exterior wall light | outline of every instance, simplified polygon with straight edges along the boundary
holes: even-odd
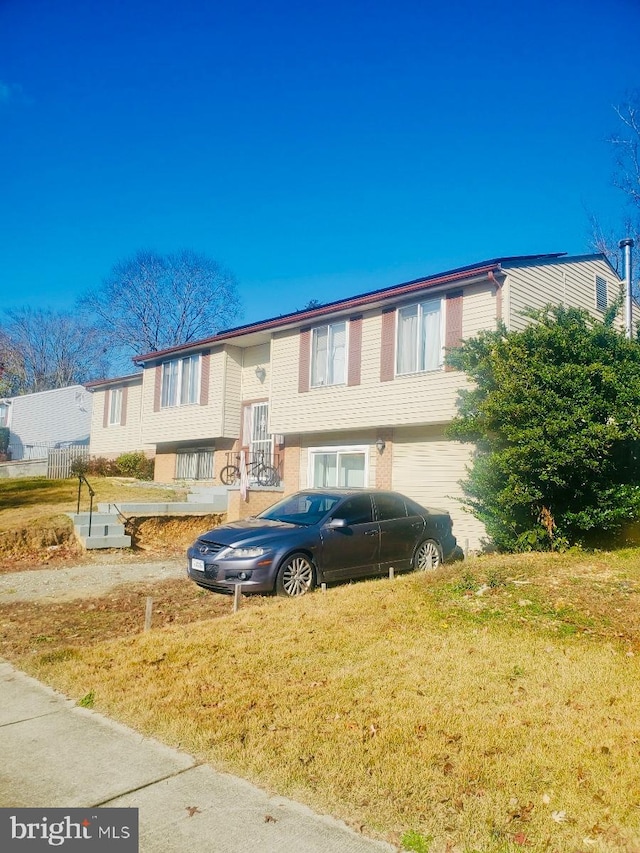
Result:
[[[386,445],[386,444],[383,438],[378,438],[376,441],[375,445],[380,455],[384,452]]]
[[[266,375],[266,371],[264,367],[259,365],[255,369],[255,374],[258,379],[261,383],[265,381]]]

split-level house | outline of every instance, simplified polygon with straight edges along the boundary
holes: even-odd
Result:
[[[289,493],[308,486],[371,486],[396,489],[424,504],[450,510],[458,540],[477,549],[485,533],[480,523],[460,507],[460,485],[474,448],[447,439],[444,431],[456,413],[457,394],[468,383],[464,375],[444,366],[445,351],[485,329],[495,329],[499,321],[512,331],[530,322],[523,311],[559,303],[584,308],[600,319],[620,293],[621,279],[602,254],[569,257],[565,254],[497,258],[230,330],[201,341],[139,356],[135,361],[143,368],[140,383],[140,447],[155,449],[155,478],[159,481],[188,478],[218,479],[224,465],[237,463],[241,452],[248,462],[250,481],[253,464],[262,459],[278,467],[281,492]],[[248,494],[230,491],[229,517],[252,515],[279,497],[272,488],[250,487]],[[96,432],[109,432],[107,396],[93,407],[104,416]],[[94,394],[113,394],[118,382],[103,389],[93,382]],[[92,433],[92,453],[103,440]]]
[[[90,454],[94,457],[115,458],[124,452],[142,451],[151,456],[155,454],[155,445],[144,442],[142,431],[143,427],[142,414],[142,370],[134,374],[116,378],[88,382],[85,387],[93,395],[90,448]]]

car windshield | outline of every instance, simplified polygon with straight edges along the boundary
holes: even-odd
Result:
[[[259,514],[257,518],[283,522],[305,526],[316,524],[342,499],[337,495],[319,493],[301,493],[286,498]]]

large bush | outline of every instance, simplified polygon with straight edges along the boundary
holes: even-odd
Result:
[[[142,480],[152,480],[154,473],[154,460],[147,458],[143,452],[131,452],[122,454],[116,459],[108,459],[104,457],[93,457],[89,459],[80,459],[73,461],[71,469],[74,475],[82,474],[86,476],[119,476],[132,477]]]
[[[540,312],[529,312],[533,323],[520,332],[483,332],[446,357],[449,364],[465,371],[475,386],[459,395],[459,414],[448,431],[450,437],[476,444],[477,452],[463,485],[466,507],[483,522],[493,543],[503,551],[554,548],[574,544],[593,544],[615,536],[627,521],[640,517],[640,343],[626,339],[612,327],[610,318],[600,323],[578,309],[549,308]]]

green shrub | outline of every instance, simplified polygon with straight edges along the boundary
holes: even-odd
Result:
[[[0,427],[0,453],[6,454],[8,450],[10,438],[10,431],[8,427]]]
[[[143,480],[149,480],[153,479],[154,471],[154,461],[146,457],[144,453],[140,451],[123,453],[114,461],[118,468],[118,473],[123,476],[133,477]]]

